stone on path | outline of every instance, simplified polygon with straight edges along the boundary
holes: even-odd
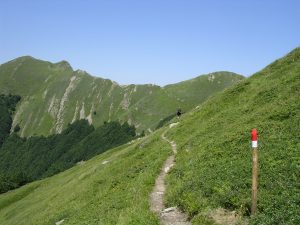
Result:
[[[103,165],[107,164],[109,161],[106,160],[102,162]]]
[[[61,220],[55,223],[55,225],[61,225],[64,221],[64,219]]]

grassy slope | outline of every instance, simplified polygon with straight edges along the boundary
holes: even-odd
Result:
[[[37,135],[46,135],[59,132],[66,128],[67,124],[77,119],[84,118],[89,118],[95,127],[100,126],[104,121],[111,120],[115,120],[128,121],[137,126],[139,131],[145,130],[149,128],[153,129],[160,120],[173,113],[176,109],[180,107],[186,110],[204,101],[208,95],[221,90],[242,78],[234,74],[228,73],[223,73],[218,81],[207,83],[207,77],[193,79],[193,86],[178,84],[165,89],[154,85],[135,85],[121,86],[109,80],[93,77],[82,71],[74,71],[67,62],[63,61],[55,64],[49,62],[38,60],[28,56],[16,59],[0,66],[0,93],[7,93],[18,94],[22,96],[22,100],[18,105],[16,113],[14,117],[13,126],[20,124],[22,136]],[[182,98],[182,92],[190,93],[190,96],[199,96],[199,89],[202,90],[200,98]],[[230,79],[235,75],[237,79]],[[206,90],[209,85],[210,91]]]
[[[122,224],[143,225],[159,224],[158,220],[155,215],[150,212],[149,207],[149,194],[152,190],[157,175],[165,159],[172,149],[165,143],[160,141],[160,131],[150,137],[143,138],[130,145],[128,144],[110,151],[102,154],[86,162],[85,164],[76,166],[64,172],[52,177],[40,181],[34,182],[19,189],[0,195],[0,224],[13,225],[47,224],[52,225],[56,222],[65,219],[63,225],[72,224],[87,224],[91,225],[96,224]],[[105,161],[110,161],[106,164],[101,163]]]
[[[251,224],[300,224],[300,153],[300,47],[283,58],[278,60],[256,74],[210,99],[198,109],[193,110],[189,115],[184,116],[180,125],[169,134],[178,144],[179,153],[176,160],[176,166],[168,179],[169,185],[167,200],[170,206],[176,204],[194,217],[193,224],[203,224],[203,216],[211,209],[222,207],[238,211],[242,214],[247,215],[251,204],[251,175],[252,159],[250,133],[252,128],[257,128],[259,133],[259,159],[260,167],[258,201],[258,214],[249,220]]]
[[[205,75],[202,75],[193,79],[192,79],[175,84],[165,86],[164,89],[169,95],[174,97],[180,99],[181,102],[186,103],[191,107],[203,102],[211,95],[224,89],[232,84],[244,79],[244,77],[240,75],[233,73],[227,72],[217,72]]]

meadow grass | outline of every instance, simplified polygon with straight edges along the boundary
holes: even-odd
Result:
[[[192,111],[183,117],[179,125],[169,132],[169,137],[177,142],[179,152],[176,158],[176,165],[168,178],[167,201],[168,206],[178,205],[194,219],[192,224],[203,224],[202,220],[198,222],[197,218],[206,217],[211,210],[221,207],[230,210],[234,210],[248,219],[250,224],[291,224],[300,224],[300,152],[300,49],[298,48],[285,57],[273,63],[263,70],[238,84],[211,98],[199,108]],[[254,216],[250,216],[251,198],[251,180],[252,164],[251,131],[255,127],[259,133],[259,172],[258,213]]]
[[[28,184],[16,190],[0,195],[0,224],[11,225],[35,225],[47,224],[52,225],[56,222],[64,219],[63,225],[72,224],[91,225],[102,224],[106,225],[113,224],[152,225],[159,224],[157,217],[149,210],[149,195],[153,188],[157,174],[159,174],[161,168],[164,161],[171,152],[170,146],[160,140],[161,131],[149,137],[145,137],[132,144],[127,144],[102,154],[88,161],[81,165],[78,165],[64,172],[49,178]]]

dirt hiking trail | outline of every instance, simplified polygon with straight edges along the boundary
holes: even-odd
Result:
[[[156,180],[154,188],[150,196],[151,210],[156,213],[159,217],[162,224],[167,225],[192,225],[188,220],[188,216],[180,211],[175,205],[175,207],[165,208],[164,201],[163,203],[166,187],[165,182],[165,178],[170,169],[174,166],[175,162],[175,156],[177,152],[177,147],[175,142],[169,140],[165,137],[165,133],[169,130],[166,130],[161,136],[163,140],[168,142],[171,145],[173,153],[172,155],[168,157],[164,164],[160,173]],[[170,129],[178,124],[179,123],[175,123],[170,125]]]
[[[154,188],[150,196],[151,211],[155,212],[159,216],[160,220],[163,225],[191,225],[191,223],[188,219],[188,216],[180,211],[176,206],[167,208],[165,208],[164,201],[164,197],[166,188],[165,179],[166,175],[175,164],[175,156],[177,153],[177,147],[175,142],[165,137],[166,132],[169,130],[168,128],[161,136],[162,139],[170,144],[172,148],[173,154],[167,158],[163,166],[159,175],[156,180]],[[219,208],[209,211],[211,212],[205,213],[207,217],[213,220],[216,224],[223,225],[233,225],[237,224],[246,225],[249,223],[245,220],[241,220],[243,218],[234,211],[230,211],[220,208]],[[174,123],[170,125],[170,129],[176,125],[179,123]]]

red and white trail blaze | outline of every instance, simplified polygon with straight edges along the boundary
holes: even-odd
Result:
[[[257,131],[258,130],[254,129],[252,131],[252,148],[257,148],[258,146]]]

